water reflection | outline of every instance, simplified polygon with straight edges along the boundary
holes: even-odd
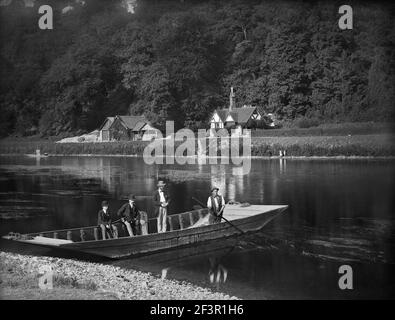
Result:
[[[289,208],[285,214],[274,220],[262,231],[253,235],[253,242],[263,245],[267,243],[277,249],[263,251],[254,244],[235,249],[227,256],[216,259],[227,250],[228,241],[207,249],[195,248],[151,256],[145,260],[135,259],[121,262],[130,267],[138,267],[136,262],[145,261],[144,269],[157,268],[158,274],[170,277],[192,279],[198,283],[210,285],[210,274],[215,286],[218,277],[221,289],[254,298],[267,295],[266,289],[270,288],[285,296],[292,291],[291,298],[303,294],[314,297],[343,296],[335,290],[329,293],[329,288],[336,282],[338,264],[346,262],[353,264],[357,263],[358,277],[373,275],[359,290],[367,297],[376,297],[379,290],[387,298],[393,288],[393,282],[388,274],[394,263],[395,231],[394,217],[395,201],[393,197],[395,165],[393,161],[292,160],[280,159],[265,161],[253,160],[250,175],[239,175],[241,167],[221,165],[177,165],[147,166],[141,158],[77,157],[41,158],[39,162],[33,158],[0,158],[0,212],[1,218],[0,233],[5,234],[10,231],[25,232],[38,232],[43,230],[78,227],[96,224],[101,201],[108,200],[114,211],[122,205],[124,196],[133,193],[139,196],[136,203],[152,217],[154,212],[151,197],[159,176],[169,172],[177,173],[166,176],[172,200],[171,214],[193,209],[192,196],[206,201],[211,185],[217,185],[227,200],[263,204],[290,204]],[[323,288],[305,285],[312,282],[323,284]],[[18,213],[18,218],[11,216]]]
[[[211,167],[210,165],[211,175],[211,186],[215,186],[219,188],[221,193],[224,197],[228,197],[226,185],[226,166],[224,165],[212,165]]]
[[[209,274],[210,282],[213,283],[215,282],[217,284],[217,288],[219,291],[219,286],[220,282],[225,283],[227,279],[228,270],[221,264],[219,259],[215,257],[211,258],[209,258],[210,267]]]
[[[209,278],[211,284],[215,284],[216,285],[216,289],[219,290],[221,282],[222,284],[226,283],[228,276],[228,269],[223,265],[223,261],[228,255],[232,253],[236,246],[233,246],[228,249],[225,253],[221,254],[213,255],[209,257],[209,265],[210,265],[208,274]]]
[[[206,257],[208,264],[208,273],[207,271],[209,282],[215,286],[217,290],[220,290],[220,285],[226,283],[228,276],[228,269],[224,266],[223,259],[227,257],[236,247],[236,245],[218,248],[215,244],[210,243],[208,244],[199,244],[193,248],[190,247],[181,249],[174,249],[164,255],[160,253],[147,258],[142,258],[138,261],[134,261],[134,266],[140,264],[144,265],[144,261],[146,262],[164,265],[160,272],[162,280],[168,277],[173,273],[177,273],[177,268],[199,257],[199,259]],[[126,261],[123,266],[127,265]],[[165,255],[168,259],[164,258]]]
[[[210,167],[211,179],[211,186],[217,186],[220,190],[220,192],[224,197],[226,201],[240,201],[240,199],[237,199],[238,195],[242,194],[244,189],[244,182],[247,175],[243,175],[243,167],[231,167],[230,170],[228,166],[220,165],[213,165]]]
[[[173,278],[178,276],[180,272],[192,282],[198,282],[202,281],[208,284],[213,284],[218,288],[227,281],[229,272],[226,266],[226,260],[238,246],[238,240],[234,238],[230,238],[219,241],[211,241],[203,243],[199,243],[193,246],[188,246],[164,251],[131,259],[124,259],[110,263],[125,268],[129,268],[150,271],[158,274],[163,278]],[[186,266],[192,266],[202,271],[199,275],[188,272]]]
[[[280,174],[286,174],[286,166],[287,160],[282,158],[279,159]]]
[[[119,159],[118,165],[113,165],[113,158],[101,157],[73,158],[67,157],[65,158],[61,158],[61,167],[67,170],[70,168],[78,168],[80,176],[87,178],[99,178],[102,184],[102,188],[120,198],[127,196],[135,188],[138,183],[141,194],[150,195],[155,190],[158,173],[157,166],[140,166],[137,159],[123,158]]]

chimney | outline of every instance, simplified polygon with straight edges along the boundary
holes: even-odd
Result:
[[[234,106],[234,99],[235,95],[233,89],[233,87],[231,87],[231,89],[229,99],[229,111],[233,111],[232,110]]]

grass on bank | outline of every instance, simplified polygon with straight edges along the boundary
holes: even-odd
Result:
[[[287,156],[376,156],[395,156],[395,149],[393,128],[392,124],[378,123],[345,123],[341,124],[330,124],[309,128],[294,128],[259,130],[252,131],[251,150],[251,156],[278,156],[279,152],[285,150]],[[74,155],[79,154],[102,155],[142,155],[145,148],[149,143],[145,141],[136,141],[92,143],[56,143],[52,140],[46,140],[34,138],[9,138],[0,140],[0,154],[34,154],[37,148],[43,153],[58,155]],[[237,139],[233,139],[233,147],[237,146],[240,155],[244,154],[242,144],[237,145]],[[175,142],[176,149],[180,142]],[[222,154],[220,149],[218,155]]]
[[[395,152],[394,135],[360,135],[362,136],[306,137],[253,137],[251,141],[251,155],[267,157],[279,155],[279,152],[285,150],[287,156],[373,156],[395,156]],[[34,154],[36,149],[40,149],[41,153],[47,153],[57,155],[76,155],[80,154],[101,155],[143,155],[143,152],[148,143],[139,141],[127,142],[85,143],[72,143],[56,144],[52,142],[43,141],[35,142],[18,142],[2,141],[0,144],[0,154]],[[243,153],[242,139],[236,149],[241,156]],[[232,144],[234,148],[237,144],[237,139]],[[228,150],[222,154],[230,154]],[[221,155],[220,148],[217,155]]]
[[[272,129],[266,130],[262,129],[252,130],[252,137],[285,137],[308,136],[337,136],[360,135],[395,134],[395,123],[377,123],[373,122],[353,123],[343,123],[321,124],[315,124],[311,121],[304,119],[290,127],[278,129]]]
[[[373,157],[382,156],[386,157],[391,156],[395,156],[395,135],[361,135],[357,136],[343,136],[289,137],[282,137],[252,138],[251,156],[274,156],[279,155],[280,150],[285,151],[287,156],[304,156],[308,157],[315,156],[326,156],[330,157],[337,156],[369,156]]]

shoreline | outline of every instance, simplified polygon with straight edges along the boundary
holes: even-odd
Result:
[[[36,158],[35,151],[40,150],[42,159],[45,155],[56,156],[89,156],[142,157],[146,151],[150,157],[163,158],[168,152],[174,156],[179,154],[185,158],[199,158],[203,159],[222,158],[277,159],[281,158],[286,159],[395,159],[395,134],[384,135],[372,134],[370,135],[337,136],[271,137],[258,137],[252,138],[248,145],[244,146],[244,142],[240,139],[229,145],[217,144],[212,151],[205,147],[201,150],[195,145],[188,147],[179,141],[170,146],[170,151],[167,145],[161,145],[157,148],[152,149],[152,145],[147,151],[150,142],[140,141],[89,142],[85,143],[59,143],[41,140],[33,142],[26,140],[0,140],[0,155],[25,155]],[[286,155],[282,156],[285,151]]]
[[[103,156],[126,157],[142,157],[146,151],[152,157],[162,158],[168,152],[174,156],[178,154],[202,159],[219,158],[225,158],[276,159],[281,158],[290,159],[395,159],[395,134],[371,134],[369,135],[337,136],[318,136],[252,137],[248,145],[244,146],[245,141],[239,139],[231,144],[224,145],[219,140],[213,150],[207,150],[206,146],[201,150],[195,145],[188,147],[179,141],[172,144],[169,151],[165,142],[158,147],[147,149],[151,142],[143,141],[124,141],[102,142],[70,143],[59,143],[43,140],[36,141],[4,139],[0,141],[0,155],[27,155],[34,158],[36,150],[40,150],[43,158],[45,154],[52,156]],[[287,156],[281,156],[285,151]]]
[[[245,159],[278,160],[395,160],[395,156],[352,156],[339,155],[335,156],[270,156],[250,156],[241,157],[239,156],[233,158],[235,159]],[[135,155],[113,154],[48,154],[48,156],[38,156],[38,157],[34,154],[8,153],[2,153],[0,157],[13,157],[18,156],[29,157],[35,159],[44,159],[54,157],[107,157],[130,158],[143,158],[143,155]],[[211,156],[205,156],[200,159],[231,159],[231,157]],[[181,158],[199,159],[199,156],[187,156]],[[166,158],[166,156],[157,156],[157,158]]]
[[[4,251],[0,251],[0,273],[1,277],[0,300],[17,299],[40,299],[49,300],[80,299],[99,300],[103,299],[122,300],[226,300],[239,298],[198,286],[188,282],[162,278],[151,273],[132,270],[105,264],[68,259],[43,256],[23,255]],[[44,266],[50,266],[54,272],[53,277],[53,289],[45,290],[39,288],[40,269]]]

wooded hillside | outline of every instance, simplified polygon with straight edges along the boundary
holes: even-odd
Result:
[[[166,120],[175,120],[178,126],[185,126],[193,129],[206,127],[209,114],[217,107],[227,106],[230,86],[235,87],[236,103],[264,106],[268,112],[275,112],[280,119],[310,118],[322,123],[334,121],[394,121],[395,81],[395,6],[386,2],[351,2],[354,13],[354,29],[342,31],[338,26],[340,1],[256,1],[240,0],[222,1],[138,0],[134,14],[128,13],[119,1],[87,0],[84,6],[75,3],[72,10],[65,13],[60,12],[71,1],[37,0],[34,7],[25,7],[23,1],[14,1],[7,6],[0,7],[0,71],[0,136],[14,134],[27,135],[38,133],[45,136],[94,130],[108,116],[119,114],[144,114],[160,129]],[[39,4],[51,4],[54,9],[54,30],[40,30],[38,26],[38,8]]]

